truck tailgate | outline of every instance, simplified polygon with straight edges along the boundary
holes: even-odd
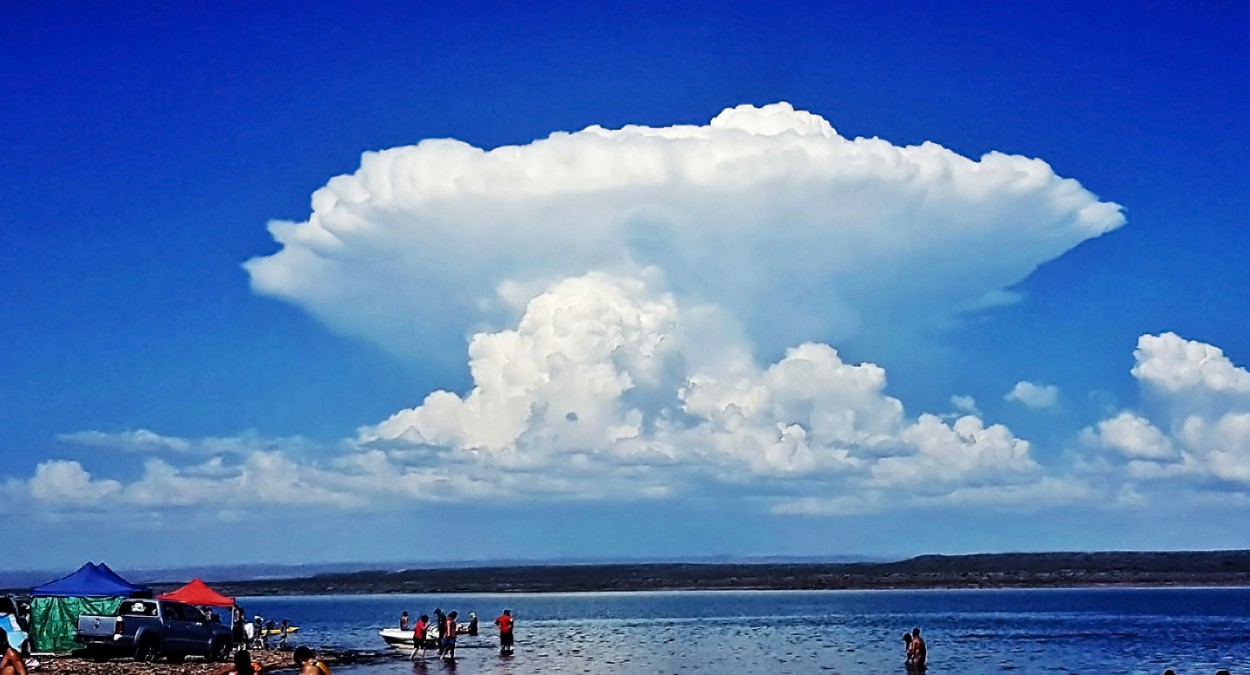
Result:
[[[117,623],[122,618],[113,616],[81,615],[78,620],[77,631],[77,637],[80,642],[111,642],[115,635],[120,634]]]

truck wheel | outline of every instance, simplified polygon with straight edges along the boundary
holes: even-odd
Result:
[[[215,662],[223,662],[228,660],[230,649],[230,643],[224,640],[216,640],[211,646],[207,656],[207,660]]]
[[[94,649],[89,652],[90,657],[94,662],[101,663],[105,662],[109,660],[109,655],[104,649]]]
[[[172,653],[167,655],[167,658],[170,663],[180,664],[185,662],[186,655],[178,653]]]
[[[135,656],[135,660],[141,662],[154,662],[157,658],[159,654],[159,644],[156,639],[146,638],[141,641],[136,649]]]

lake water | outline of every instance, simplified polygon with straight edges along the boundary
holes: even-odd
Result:
[[[479,638],[463,637],[454,665],[433,658],[415,664],[400,660],[335,669],[335,674],[380,675],[387,673],[524,675],[542,673],[904,673],[902,633],[918,625],[929,647],[929,674],[1034,673],[1160,674],[1169,666],[1179,674],[1212,674],[1224,667],[1235,673],[1250,673],[1250,589],[1094,589],[1084,590],[583,593],[565,594],[332,596],[240,599],[247,612],[300,625],[297,644],[385,650],[376,631],[395,625],[402,610],[415,617],[439,607],[466,619],[470,610],[478,614],[482,630]],[[516,654],[500,657],[493,619],[507,606],[516,618]]]

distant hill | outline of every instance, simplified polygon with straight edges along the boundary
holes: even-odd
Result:
[[[1004,553],[961,555],[924,555],[900,561],[782,558],[727,561],[715,558],[702,560],[589,562],[481,561],[399,564],[251,565],[221,567],[120,570],[130,580],[165,591],[198,575],[229,596],[396,593],[635,591],[678,590],[765,590],[1082,587],[1105,586],[1250,586],[1250,550],[1233,551]],[[24,591],[59,574],[53,573],[12,572],[0,577],[0,586]]]
[[[243,581],[217,584],[222,591],[235,595],[401,593],[639,591],[658,590],[780,590],[934,588],[1019,588],[1115,586],[1250,586],[1250,550],[1198,552],[1073,552],[985,554],[952,556],[926,555],[895,562],[639,563],[488,566],[465,568],[446,567],[400,570],[370,570],[347,573],[326,573],[303,578]]]
[[[178,566],[143,568],[111,566],[129,581],[140,584],[162,586],[177,586],[197,576],[207,582],[238,582],[295,579],[338,573],[348,574],[364,570],[392,571],[396,572],[436,568],[453,569],[612,564],[723,563],[813,563],[879,561],[884,559],[865,556],[770,556],[758,557],[706,556],[673,558],[598,558],[576,559],[569,558],[367,562],[309,563],[291,564],[262,563],[231,565]],[[58,570],[0,570],[0,589],[21,593],[35,586],[72,573],[77,567]]]

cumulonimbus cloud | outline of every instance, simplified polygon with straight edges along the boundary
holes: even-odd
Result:
[[[443,358],[461,358],[466,334],[472,383],[463,391],[437,391],[311,462],[240,443],[200,464],[173,465],[178,457],[151,459],[139,480],[127,484],[91,475],[77,462],[46,462],[19,490],[52,497],[68,491],[114,495],[134,505],[183,504],[176,495],[217,495],[264,485],[279,503],[296,504],[310,494],[320,502],[361,509],[382,500],[664,498],[709,486],[759,498],[777,513],[840,513],[938,503],[997,504],[1038,495],[1071,495],[1068,484],[1043,474],[1026,441],[976,415],[907,414],[901,401],[888,394],[885,369],[875,363],[848,363],[834,346],[858,340],[882,349],[964,312],[1012,300],[1010,288],[1041,264],[1124,223],[1121,209],[1057,174],[1042,160],[991,152],[974,161],[933,143],[901,147],[877,138],[844,139],[823,118],[782,104],[726,109],[707,125],[584,130],[487,150],[446,138],[365,154],[357,172],[333,178],[314,194],[308,219],[269,224],[280,251],[245,263],[255,292],[296,304],[339,331],[360,336],[410,360],[453,347]],[[212,443],[142,434],[116,438],[85,431],[62,440],[195,456]]]
[[[255,291],[302,307],[339,331],[365,337],[409,359],[428,358],[431,343],[446,345],[487,320],[500,321],[490,308],[516,311],[552,281],[626,266],[659,268],[676,297],[720,306],[743,322],[755,343],[772,353],[810,339],[835,342],[870,336],[878,345],[941,323],[960,311],[1011,300],[1009,289],[1042,263],[1125,222],[1119,206],[1099,200],[1073,180],[1058,177],[1043,160],[991,152],[974,161],[933,143],[900,147],[878,138],[844,139],[824,118],[782,104],[728,108],[705,126],[588,128],[519,145],[486,150],[446,138],[364,154],[358,171],[335,177],[312,195],[312,214],[305,220],[270,223],[280,251],[245,263]],[[514,289],[511,307],[498,308],[499,288]]]

